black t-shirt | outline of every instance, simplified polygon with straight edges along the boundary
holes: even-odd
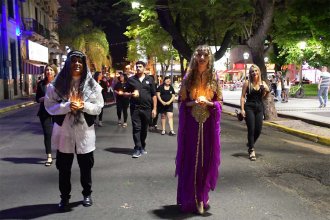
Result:
[[[127,81],[126,83],[117,82],[114,88],[114,90],[118,92],[118,91],[127,92],[128,85]],[[129,100],[129,97],[128,97],[121,95],[116,95],[116,98],[119,100]]]
[[[131,96],[130,103],[131,107],[133,108],[138,107],[148,109],[152,109],[153,107],[153,102],[152,97],[156,95],[156,92],[155,85],[153,77],[146,75],[142,82],[140,82],[139,78],[135,75],[128,79],[128,83],[127,90],[129,92],[133,92],[134,90],[138,90],[139,92],[139,97],[135,98]]]
[[[172,97],[172,95],[176,94],[175,93],[174,88],[170,85],[169,89],[167,90],[165,89],[165,85],[164,84],[160,85],[157,89],[157,92],[160,92],[160,96],[163,101],[166,102],[170,101]]]

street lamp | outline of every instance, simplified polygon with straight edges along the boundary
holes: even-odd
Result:
[[[264,62],[267,63],[268,63],[269,59],[268,57],[264,57]]]
[[[135,1],[131,2],[131,5],[132,9],[136,9],[140,8],[141,4],[138,2]]]
[[[170,65],[171,65],[170,69],[171,83],[172,86],[173,82],[173,55],[169,47],[170,46],[164,45],[162,47],[163,51],[166,51],[170,52],[171,55],[170,60]]]
[[[298,44],[299,49],[303,52],[304,49],[305,51],[305,49],[307,45],[308,44],[304,41],[300,41]],[[303,62],[301,62],[301,69],[299,73],[299,82],[301,85],[302,81],[302,74]]]
[[[245,77],[244,81],[246,79],[247,69],[247,64],[246,64],[249,57],[249,53],[248,52],[244,52],[243,55],[245,67]]]
[[[268,57],[264,57],[264,60],[266,68],[266,73],[268,68],[268,64],[269,58]]]
[[[230,69],[229,68],[229,61],[230,53],[228,49],[225,54],[226,61],[225,65],[226,63],[226,70]]]

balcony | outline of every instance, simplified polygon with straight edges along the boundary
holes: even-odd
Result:
[[[40,35],[49,40],[50,38],[50,31],[42,25],[39,22],[32,18],[24,18],[24,22],[25,30],[23,31],[28,32],[34,32]]]

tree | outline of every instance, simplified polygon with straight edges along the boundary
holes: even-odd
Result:
[[[163,76],[168,68],[170,64],[171,57],[178,53],[171,46],[171,39],[168,33],[163,30],[160,26],[157,19],[157,15],[154,10],[150,10],[145,8],[139,11],[139,19],[135,19],[127,29],[127,30],[124,34],[130,39],[131,39],[128,43],[128,60],[133,62],[138,60],[142,58],[142,55],[146,55],[151,58],[157,58],[157,62],[161,63],[162,71]],[[163,49],[166,45],[167,49]]]
[[[110,66],[110,62],[109,45],[104,32],[98,28],[94,27],[91,21],[86,19],[87,20],[80,21],[74,16],[73,16],[70,23],[64,23],[60,25],[59,32],[62,44],[69,45],[74,49],[80,50],[86,54],[88,63],[90,67],[94,65],[96,69],[100,70],[103,65]]]
[[[326,0],[317,0],[313,1],[303,0],[289,0],[284,8],[275,14],[274,29],[273,33],[275,42],[279,47],[279,58],[284,58],[287,63],[295,63],[299,65],[305,61],[310,65],[316,67],[322,65],[330,65],[330,33],[329,29],[330,15],[330,3]],[[307,46],[303,51],[298,46],[298,42],[305,41]]]
[[[187,0],[172,2],[171,3],[167,0],[157,0],[154,6],[157,12],[159,21],[161,25],[172,37],[172,44],[185,59],[190,60],[193,48],[200,44],[207,44],[216,46],[221,45],[214,55],[216,60],[220,59],[225,53],[227,49],[231,44],[232,38],[239,23],[240,15],[250,11],[251,8],[247,0],[243,0],[239,1],[235,0],[229,1],[225,0],[219,1],[210,0],[210,1]]]
[[[118,69],[122,69],[126,66],[127,62],[125,59],[127,55],[127,46],[128,38],[123,34],[126,30],[126,28],[129,24],[130,15],[131,3],[119,4],[120,0],[78,0],[77,9],[77,14],[80,20],[90,19],[96,27],[100,29],[105,32],[107,40],[108,41],[112,57],[112,64],[114,68]]]
[[[254,9],[251,14],[247,14],[247,22],[243,22],[244,31],[246,38],[246,42],[251,52],[253,63],[259,66],[262,74],[262,80],[268,82],[267,72],[264,60],[265,48],[265,42],[269,33],[269,31],[273,23],[274,12],[275,4],[275,0],[257,0],[253,2]],[[265,115],[265,120],[273,120],[277,118],[277,114],[273,97],[269,96],[265,101],[264,99]]]

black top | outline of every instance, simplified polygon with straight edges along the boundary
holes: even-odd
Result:
[[[128,84],[127,82],[123,83],[119,82],[117,82],[114,88],[114,90],[118,92],[120,91],[124,92],[128,92],[127,90]],[[122,95],[118,95],[118,93],[116,96],[117,100],[123,101],[126,100],[128,101],[129,99],[130,98]]]
[[[160,96],[163,101],[166,102],[170,101],[172,97],[175,93],[174,88],[170,85],[168,90],[165,89],[165,85],[163,84],[161,85],[157,88],[157,92],[160,92]]]
[[[39,102],[39,100],[40,98],[45,96],[46,91],[47,87],[46,82],[45,80],[41,80],[37,85],[36,96],[36,102],[40,103]],[[44,103],[45,102],[41,102],[39,108],[38,114],[37,115],[41,117],[51,117],[51,116],[47,111],[45,108]]]
[[[139,97],[135,98],[131,96],[130,103],[131,108],[140,107],[138,108],[151,109],[153,108],[153,101],[152,97],[156,95],[156,90],[154,80],[152,76],[146,75],[142,82],[140,82],[139,78],[135,75],[131,77],[128,80],[127,85],[128,83],[127,90],[129,92],[133,92],[134,90],[138,90],[139,92]]]
[[[105,98],[108,90],[108,83],[102,80],[99,82],[99,84],[102,88],[102,92],[103,100]]]
[[[262,92],[261,88],[258,90],[256,90],[252,88],[251,89],[249,94],[249,87],[247,90],[246,98],[246,102],[255,102],[262,103]]]

